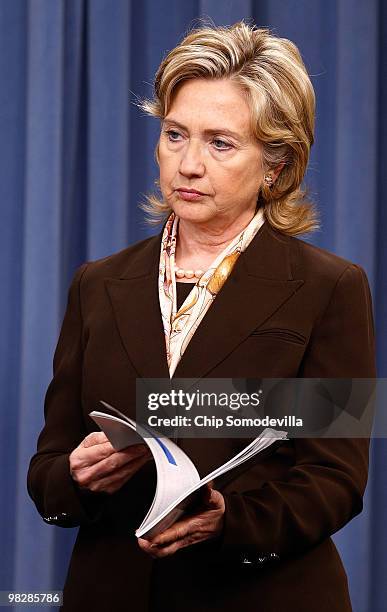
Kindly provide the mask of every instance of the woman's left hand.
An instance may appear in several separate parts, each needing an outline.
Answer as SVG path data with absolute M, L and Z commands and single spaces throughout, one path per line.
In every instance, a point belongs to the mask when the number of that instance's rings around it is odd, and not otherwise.
M 207 484 L 203 492 L 205 509 L 199 513 L 181 520 L 177 522 L 172 526 L 149 541 L 142 538 L 138 538 L 140 548 L 155 558 L 162 558 L 173 554 L 180 549 L 199 542 L 217 537 L 222 533 L 224 519 L 225 505 L 223 495 L 218 491 L 212 488 L 212 484 Z

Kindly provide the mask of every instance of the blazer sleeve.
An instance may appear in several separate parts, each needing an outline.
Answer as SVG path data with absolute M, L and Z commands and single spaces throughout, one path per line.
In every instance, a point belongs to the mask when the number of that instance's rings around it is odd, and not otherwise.
M 298 553 L 318 543 L 341 528 L 362 510 L 362 499 L 367 480 L 369 440 L 364 438 L 353 439 L 349 438 L 309 439 L 293 439 L 296 458 L 295 464 L 289 469 L 286 479 L 279 481 L 269 481 L 257 490 L 231 491 L 224 494 L 226 507 L 224 530 L 220 543 L 220 552 L 228 556 L 264 560 L 275 559 Z M 300 377 L 351 378 L 371 378 L 376 377 L 373 315 L 370 291 L 364 270 L 359 266 L 352 264 L 346 268 L 337 281 L 327 307 L 316 323 L 299 372 Z
M 76 272 L 69 291 L 67 307 L 54 357 L 53 378 L 46 393 L 44 410 L 45 420 L 44 427 L 38 439 L 37 451 L 30 461 L 27 479 L 28 491 L 36 506 L 38 511 L 46 522 L 65 527 L 71 527 L 86 523 L 95 522 L 102 510 L 107 494 L 81 491 L 71 477 L 69 466 L 69 455 L 79 444 L 87 434 L 83 422 L 81 401 L 82 389 L 82 317 L 80 301 L 80 283 L 88 264 L 84 264 Z

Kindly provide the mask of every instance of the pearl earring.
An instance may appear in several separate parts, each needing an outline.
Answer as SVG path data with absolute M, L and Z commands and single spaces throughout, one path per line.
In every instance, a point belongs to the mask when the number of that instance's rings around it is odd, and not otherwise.
M 271 187 L 273 184 L 273 178 L 270 174 L 266 174 L 265 176 L 264 174 L 264 181 L 267 186 Z

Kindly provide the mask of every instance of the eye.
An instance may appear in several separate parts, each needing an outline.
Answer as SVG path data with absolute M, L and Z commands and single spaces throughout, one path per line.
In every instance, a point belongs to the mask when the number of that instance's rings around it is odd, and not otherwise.
M 180 135 L 177 131 L 173 130 L 165 130 L 164 132 L 168 137 L 169 141 L 174 142 L 179 142 L 178 138 L 179 140 Z
M 212 141 L 216 149 L 220 151 L 221 150 L 225 150 L 223 151 L 230 150 L 232 147 L 233 146 L 229 143 L 221 139 L 215 139 Z

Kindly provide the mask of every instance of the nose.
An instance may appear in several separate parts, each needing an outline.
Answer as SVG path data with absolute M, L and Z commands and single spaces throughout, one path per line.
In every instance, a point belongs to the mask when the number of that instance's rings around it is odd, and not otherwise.
M 203 157 L 203 151 L 201 145 L 201 143 L 193 140 L 190 140 L 184 148 L 181 159 L 180 163 L 179 170 L 181 174 L 187 177 L 191 177 L 195 176 L 199 177 L 203 176 L 205 171 L 205 167 Z

